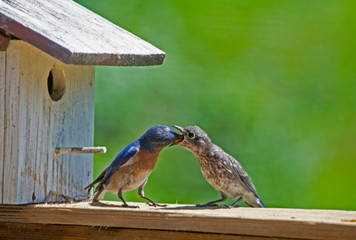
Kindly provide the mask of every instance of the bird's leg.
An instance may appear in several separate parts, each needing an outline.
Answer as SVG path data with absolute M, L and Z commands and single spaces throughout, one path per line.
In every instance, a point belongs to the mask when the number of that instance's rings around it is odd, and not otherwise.
M 129 206 L 125 201 L 123 198 L 122 193 L 122 188 L 120 188 L 118 192 L 118 197 L 122 200 L 123 204 L 122 207 L 135 208 L 139 208 L 139 206 Z
M 149 197 L 144 196 L 144 187 L 147 182 L 146 180 L 144 183 L 144 184 L 141 185 L 138 189 L 138 193 L 140 197 L 145 199 L 149 201 L 151 203 L 148 203 L 149 206 L 160 207 L 165 207 L 168 205 L 160 204 L 159 204 L 148 198 Z
M 102 196 L 103 197 L 102 195 L 101 197 L 103 190 L 104 192 L 104 189 L 102 185 L 100 184 L 99 184 L 96 189 L 94 195 L 92 202 L 99 202 L 99 198 L 100 200 Z
M 239 197 L 234 203 L 229 206 L 231 208 L 235 207 L 239 207 L 238 204 L 238 203 L 242 198 L 243 197 Z
M 202 205 L 198 204 L 195 206 L 200 207 L 214 206 L 218 206 L 218 204 L 215 204 L 219 202 L 225 201 L 229 198 L 228 197 L 225 193 L 221 192 L 220 193 L 221 195 L 221 199 L 215 200 Z

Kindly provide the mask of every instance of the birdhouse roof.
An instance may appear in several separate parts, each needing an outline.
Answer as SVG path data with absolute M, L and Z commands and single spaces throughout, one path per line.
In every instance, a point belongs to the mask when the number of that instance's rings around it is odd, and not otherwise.
M 90 65 L 108 65 L 131 66 L 156 65 L 161 64 L 166 54 L 152 45 L 76 3 L 70 0 L 0 0 L 0 28 L 4 31 L 20 39 L 25 41 L 67 64 Z

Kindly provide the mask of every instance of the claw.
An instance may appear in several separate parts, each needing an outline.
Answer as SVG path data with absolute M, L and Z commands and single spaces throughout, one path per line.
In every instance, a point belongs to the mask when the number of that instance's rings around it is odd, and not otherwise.
M 126 204 L 122 204 L 121 207 L 130 208 L 139 208 L 139 206 L 131 206 Z
M 229 205 L 221 205 L 218 207 L 223 208 L 229 209 L 234 207 L 231 206 Z
M 167 205 L 165 204 L 159 204 L 155 202 L 150 202 L 148 203 L 147 204 L 147 205 L 157 207 L 167 207 Z
M 239 208 L 240 206 L 236 204 L 237 205 L 230 205 L 229 208 Z

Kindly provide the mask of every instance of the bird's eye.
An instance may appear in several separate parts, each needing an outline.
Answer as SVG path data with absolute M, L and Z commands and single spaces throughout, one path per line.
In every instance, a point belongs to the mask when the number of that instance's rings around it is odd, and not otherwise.
M 195 134 L 191 132 L 188 134 L 189 139 L 190 137 L 192 140 L 195 136 Z

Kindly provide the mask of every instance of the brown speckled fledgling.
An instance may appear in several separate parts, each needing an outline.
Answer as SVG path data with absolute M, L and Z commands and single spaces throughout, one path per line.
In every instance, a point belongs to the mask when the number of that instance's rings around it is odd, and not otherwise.
M 221 199 L 209 202 L 203 205 L 197 205 L 200 206 L 207 206 L 216 205 L 216 203 L 227 200 L 229 197 L 238 198 L 230 207 L 235 207 L 241 199 L 250 207 L 264 207 L 262 202 L 251 179 L 238 161 L 224 151 L 218 146 L 212 143 L 206 132 L 197 126 L 191 126 L 185 127 L 173 126 L 184 134 L 184 140 L 179 144 L 182 146 L 192 152 L 196 156 L 199 161 L 201 170 L 203 175 L 206 179 L 215 189 L 219 191 L 221 195 Z

